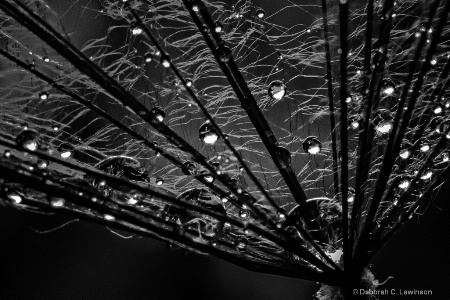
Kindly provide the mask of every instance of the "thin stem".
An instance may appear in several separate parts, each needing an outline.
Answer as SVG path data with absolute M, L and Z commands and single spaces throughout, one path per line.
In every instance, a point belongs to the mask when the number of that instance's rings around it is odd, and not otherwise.
M 339 185 L 338 162 L 337 144 L 336 133 L 336 126 L 335 115 L 334 100 L 332 79 L 332 75 L 331 56 L 329 42 L 329 34 L 327 12 L 327 5 L 326 0 L 322 0 L 322 11 L 323 23 L 324 41 L 326 64 L 326 71 L 329 109 L 332 144 L 333 170 L 333 175 L 334 193 L 336 196 L 339 195 Z
M 354 243 L 358 210 L 364 199 L 364 191 L 363 184 L 367 178 L 366 172 L 362 172 L 365 164 L 364 160 L 368 158 L 364 149 L 366 146 L 366 142 L 368 131 L 371 130 L 369 125 L 368 118 L 370 118 L 371 109 L 371 98 L 369 97 L 366 102 L 366 118 L 364 121 L 364 128 L 361 132 L 359 137 L 359 151 L 357 159 L 357 166 L 355 184 L 355 198 L 352 209 L 349 232 L 350 230 L 349 242 L 352 248 L 352 256 Z M 370 82 L 369 78 L 366 74 L 366 72 L 370 71 L 372 54 L 373 19 L 374 7 L 374 0 L 369 0 L 367 5 L 366 22 L 366 29 L 365 36 L 366 36 L 364 48 L 364 64 L 363 75 L 364 77 L 362 89 L 362 94 L 364 95 L 365 90 L 369 88 Z
M 349 268 L 351 264 L 351 247 L 348 243 L 348 163 L 348 124 L 347 119 L 348 109 L 346 99 L 348 97 L 347 76 L 348 34 L 348 1 L 340 1 L 339 9 L 340 27 L 340 48 L 341 52 L 340 65 L 340 101 L 341 105 L 340 112 L 340 130 L 341 152 L 341 189 L 342 211 L 342 231 L 344 258 L 344 272 L 348 273 L 350 270 Z

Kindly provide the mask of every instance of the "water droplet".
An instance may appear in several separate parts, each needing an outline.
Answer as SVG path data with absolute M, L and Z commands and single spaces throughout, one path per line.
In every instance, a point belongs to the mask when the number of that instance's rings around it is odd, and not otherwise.
M 152 112 L 154 116 L 159 122 L 163 122 L 165 118 L 166 115 L 164 111 L 161 107 L 157 106 L 151 109 L 151 114 Z
M 104 214 L 104 216 L 103 216 L 105 220 L 110 221 L 114 221 L 115 219 L 115 217 L 109 214 Z
M 383 121 L 379 123 L 376 127 L 377 132 L 381 133 L 379 134 L 384 134 L 389 133 L 392 129 L 393 125 L 391 121 L 387 120 L 388 121 Z
M 216 22 L 215 24 L 215 28 L 214 29 L 216 33 L 219 33 L 223 31 L 223 26 L 220 22 Z
M 44 100 L 48 99 L 49 95 L 47 92 L 42 92 L 39 94 L 39 98 L 42 100 Z
M 162 65 L 164 66 L 162 67 L 169 68 L 171 65 L 171 58 L 167 55 L 162 55 L 160 60 Z
M 11 200 L 14 204 L 20 204 L 23 200 L 22 196 L 21 196 L 18 194 L 14 192 L 11 192 L 7 194 L 7 198 Z
M 146 63 L 150 63 L 153 59 L 153 55 L 151 53 L 147 53 L 144 58 Z
M 232 54 L 231 50 L 227 47 L 222 45 L 217 49 L 217 53 L 219 57 L 220 61 L 224 62 L 225 63 L 229 61 L 232 55 Z
M 286 88 L 283 82 L 279 80 L 274 80 L 276 81 L 271 82 L 269 86 L 268 93 L 268 94 L 271 99 L 278 100 L 282 100 L 286 93 Z
M 5 150 L 4 153 L 4 158 L 10 158 L 11 154 L 10 150 Z
M 237 249 L 239 250 L 243 250 L 247 247 L 248 243 L 248 240 L 244 238 L 240 238 L 242 239 L 239 239 L 235 242 L 236 246 Z
M 313 154 L 313 155 L 318 153 L 321 151 L 322 147 L 322 145 L 318 138 L 315 136 L 309 136 L 311 137 L 307 137 L 303 142 L 303 149 L 306 153 Z
M 216 131 L 212 125 L 208 122 L 206 122 L 202 124 L 199 129 L 199 138 L 206 144 L 212 145 L 215 144 L 219 137 L 218 133 Z
M 59 153 L 60 151 L 60 156 L 64 159 L 66 159 L 72 156 L 73 156 L 75 150 L 73 146 L 72 145 L 67 143 L 62 143 L 58 148 Z
M 39 159 L 37 163 L 37 167 L 40 169 L 45 169 L 47 168 L 49 163 L 48 162 L 48 161 L 43 159 Z
M 256 13 L 257 17 L 261 19 L 264 18 L 265 14 L 265 11 L 261 9 L 258 9 Z
M 56 198 L 52 198 L 50 202 L 51 206 L 56 207 L 63 207 L 65 203 L 65 200 L 62 198 L 58 198 L 54 197 Z
M 38 136 L 39 136 L 37 132 L 33 130 L 23 130 L 16 138 L 16 142 L 19 147 L 32 151 L 33 151 L 37 150 L 38 146 Z
M 140 26 L 136 25 L 132 25 L 134 26 L 131 26 L 131 31 L 133 35 L 138 35 L 142 34 L 143 30 Z

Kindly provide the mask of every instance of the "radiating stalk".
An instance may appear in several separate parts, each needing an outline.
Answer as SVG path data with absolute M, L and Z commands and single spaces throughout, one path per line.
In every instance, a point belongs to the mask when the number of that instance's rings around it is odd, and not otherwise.
M 330 115 L 330 121 L 332 144 L 333 172 L 333 178 L 334 192 L 335 196 L 339 196 L 339 185 L 338 162 L 337 142 L 336 135 L 336 123 L 335 118 L 334 97 L 333 93 L 331 57 L 329 42 L 329 31 L 328 27 L 327 6 L 326 0 L 322 0 L 322 10 L 324 37 L 324 41 L 326 64 L 326 71 L 327 83 L 329 111 Z
M 358 210 L 364 199 L 365 191 L 363 184 L 367 179 L 366 173 L 361 170 L 365 164 L 364 160 L 369 159 L 365 151 L 366 145 L 367 135 L 370 129 L 368 120 L 364 120 L 363 128 L 359 136 L 359 143 L 358 148 L 359 150 L 356 162 L 357 167 L 356 171 L 355 186 L 355 198 L 352 209 L 349 230 L 349 243 L 352 248 L 352 256 L 353 254 L 353 250 L 356 227 L 355 226 L 356 223 Z M 366 9 L 366 27 L 365 36 L 366 36 L 364 48 L 364 69 L 362 70 L 364 78 L 361 92 L 364 94 L 364 91 L 369 88 L 370 80 L 366 73 L 370 70 L 372 57 L 372 45 L 374 0 L 369 0 Z M 368 113 L 370 115 L 371 100 L 370 97 L 365 105 L 366 107 L 366 119 Z
M 348 1 L 340 1 L 339 9 L 340 29 L 340 99 L 341 106 L 340 111 L 340 134 L 341 156 L 341 189 L 342 211 L 342 232 L 344 259 L 344 272 L 348 274 L 350 270 L 352 253 L 351 247 L 348 243 L 348 123 L 347 119 L 348 115 L 348 109 L 346 99 L 348 97 L 347 76 L 348 37 Z

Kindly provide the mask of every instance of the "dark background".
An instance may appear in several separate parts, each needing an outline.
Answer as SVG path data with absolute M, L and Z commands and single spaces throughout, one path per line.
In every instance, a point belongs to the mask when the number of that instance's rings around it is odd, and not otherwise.
M 179 249 L 167 250 L 164 243 L 142 238 L 125 239 L 113 234 L 106 228 L 80 221 L 46 234 L 40 234 L 31 229 L 43 230 L 52 229 L 68 220 L 63 216 L 44 216 L 19 212 L 14 209 L 0 206 L 0 299 L 184 299 L 188 298 L 205 299 L 308 299 L 320 286 L 314 283 L 254 273 L 211 257 L 189 254 Z M 424 216 L 413 220 L 400 231 L 383 249 L 373 261 L 372 271 L 381 282 L 390 276 L 395 277 L 380 288 L 415 289 L 431 289 L 434 296 L 400 297 L 381 297 L 381 299 L 450 299 L 450 273 L 449 247 L 450 211 L 450 183 L 447 179 L 447 183 L 443 188 Z M 89 22 L 78 22 L 81 12 L 89 20 L 89 11 L 76 10 L 63 17 L 66 28 L 76 33 L 71 38 L 76 43 L 81 43 L 105 29 L 100 26 L 93 27 Z M 63 12 L 71 1 L 54 1 L 47 1 L 55 10 Z

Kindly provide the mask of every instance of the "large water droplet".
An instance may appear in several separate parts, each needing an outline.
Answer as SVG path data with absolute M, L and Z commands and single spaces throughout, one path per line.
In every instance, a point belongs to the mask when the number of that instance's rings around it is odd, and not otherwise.
M 199 138 L 206 144 L 212 145 L 215 144 L 219 137 L 218 133 L 216 131 L 212 125 L 208 122 L 206 122 L 200 126 L 199 131 Z
M 286 92 L 286 88 L 283 82 L 279 80 L 274 80 L 276 81 L 271 82 L 268 89 L 268 93 L 269 97 L 275 100 L 280 100 L 285 96 Z
M 322 145 L 318 138 L 315 136 L 308 136 L 303 142 L 303 149 L 306 153 L 313 154 L 313 155 L 318 153 L 321 151 L 322 147 Z
M 37 149 L 39 144 L 38 139 L 39 136 L 37 132 L 33 130 L 23 130 L 16 138 L 16 142 L 19 147 L 32 151 L 38 150 Z

